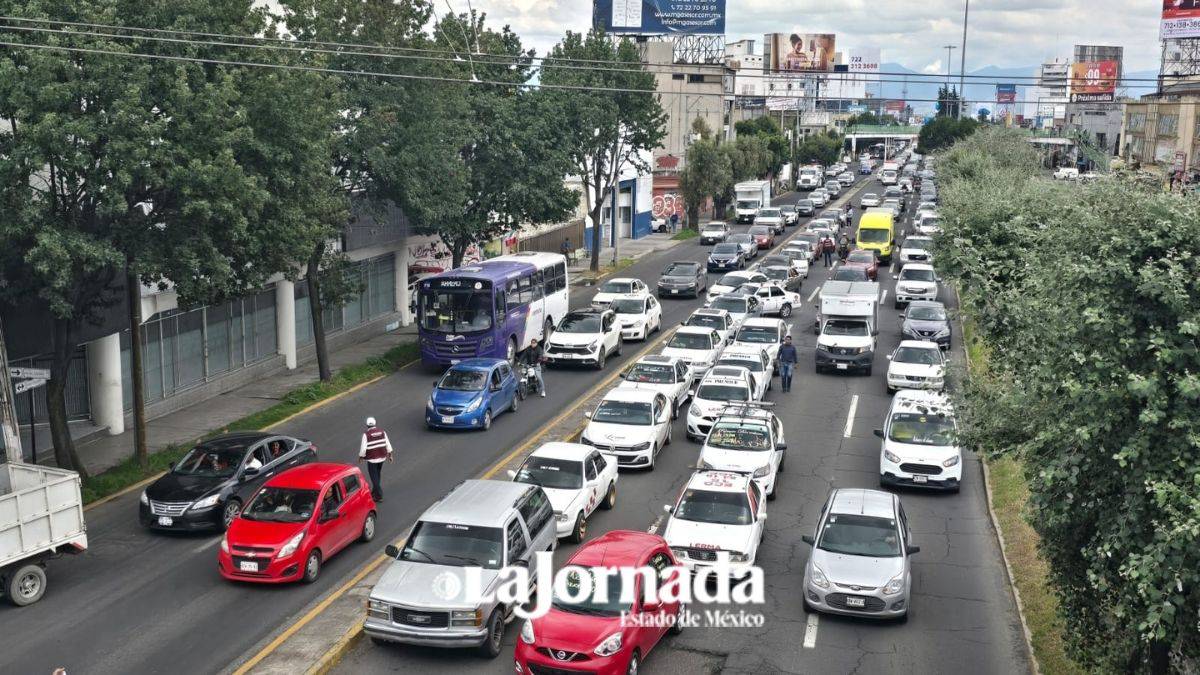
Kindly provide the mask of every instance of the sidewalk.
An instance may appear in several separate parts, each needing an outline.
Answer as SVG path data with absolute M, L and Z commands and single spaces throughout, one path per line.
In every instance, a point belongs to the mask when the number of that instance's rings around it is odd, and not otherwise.
M 317 364 L 314 358 L 291 371 L 284 369 L 239 388 L 147 422 L 147 445 L 151 455 L 172 445 L 190 443 L 213 430 L 275 405 L 290 391 L 318 379 Z M 112 436 L 100 431 L 76 441 L 77 451 L 92 476 L 116 465 L 132 456 L 134 443 L 132 425 L 128 425 L 124 433 Z M 416 325 L 414 324 L 330 351 L 330 365 L 334 372 L 382 354 L 393 347 L 416 339 Z M 47 425 L 38 425 L 38 462 L 53 465 L 53 455 Z M 72 432 L 76 433 L 76 425 L 72 424 Z M 79 431 L 86 430 L 81 424 Z
M 636 260 L 659 251 L 668 250 L 684 241 L 671 239 L 675 235 L 668 233 L 652 233 L 636 240 L 632 239 L 621 239 L 616 251 L 618 260 L 630 259 Z M 573 284 L 582 284 L 591 279 L 590 266 L 591 257 L 588 255 L 580 260 L 571 264 L 568 269 L 570 277 L 574 279 Z M 600 252 L 599 260 L 602 267 L 612 265 L 614 261 L 614 249 L 610 247 L 603 247 Z

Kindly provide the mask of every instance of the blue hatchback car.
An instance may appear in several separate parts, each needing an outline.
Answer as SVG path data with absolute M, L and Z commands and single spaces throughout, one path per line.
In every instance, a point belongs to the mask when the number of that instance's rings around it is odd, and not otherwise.
M 464 360 L 454 365 L 437 380 L 426 406 L 425 419 L 429 428 L 462 429 L 489 429 L 495 416 L 505 411 L 516 411 L 520 404 L 516 376 L 506 360 L 491 358 L 473 358 Z

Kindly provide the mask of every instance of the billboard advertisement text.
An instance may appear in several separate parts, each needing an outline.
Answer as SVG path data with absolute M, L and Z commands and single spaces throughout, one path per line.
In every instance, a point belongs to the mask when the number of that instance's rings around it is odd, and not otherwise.
M 1117 61 L 1112 60 L 1079 62 L 1071 64 L 1070 85 L 1070 98 L 1072 102 L 1108 102 L 1113 101 L 1116 87 L 1119 67 Z
M 1163 4 L 1160 25 L 1160 39 L 1187 38 L 1200 36 L 1200 0 L 1163 0 Z
M 1015 103 L 1017 98 L 1016 84 L 998 84 L 996 87 L 996 99 L 997 103 Z
M 770 61 L 766 65 L 769 70 L 779 72 L 832 71 L 834 62 L 836 37 L 832 34 L 792 33 L 774 33 L 763 36 L 770 55 Z
M 844 100 L 849 101 L 865 99 L 868 85 L 878 82 L 880 58 L 880 50 L 876 48 L 849 50 L 845 71 L 839 70 L 826 78 L 821 88 L 821 98 L 828 100 Z
M 612 34 L 723 34 L 725 30 L 726 0 L 594 0 L 593 11 L 593 24 Z

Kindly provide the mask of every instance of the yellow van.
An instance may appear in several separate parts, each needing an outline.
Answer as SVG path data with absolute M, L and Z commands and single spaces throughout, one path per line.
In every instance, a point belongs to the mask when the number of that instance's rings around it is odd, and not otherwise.
M 890 263 L 895 241 L 895 226 L 893 214 L 890 209 L 873 209 L 866 211 L 861 217 L 857 233 L 856 246 L 861 249 L 872 250 L 876 252 L 881 262 L 885 264 Z

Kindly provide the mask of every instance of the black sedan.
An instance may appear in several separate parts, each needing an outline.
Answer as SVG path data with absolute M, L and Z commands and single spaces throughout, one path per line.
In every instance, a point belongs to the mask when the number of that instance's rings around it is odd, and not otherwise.
M 140 498 L 139 517 L 141 524 L 150 529 L 184 531 L 207 530 L 224 530 L 232 522 L 246 502 L 266 480 L 292 467 L 316 460 L 316 448 L 310 441 L 264 432 L 238 432 L 218 436 L 196 445 L 163 476 L 147 487 Z
M 744 269 L 746 258 L 745 250 L 739 243 L 722 243 L 716 245 L 711 251 L 707 261 L 707 271 L 723 271 Z
M 707 289 L 707 275 L 704 266 L 697 262 L 691 261 L 674 261 L 662 273 L 657 283 L 657 293 L 659 297 L 680 297 L 687 296 L 698 297 L 701 291 Z

